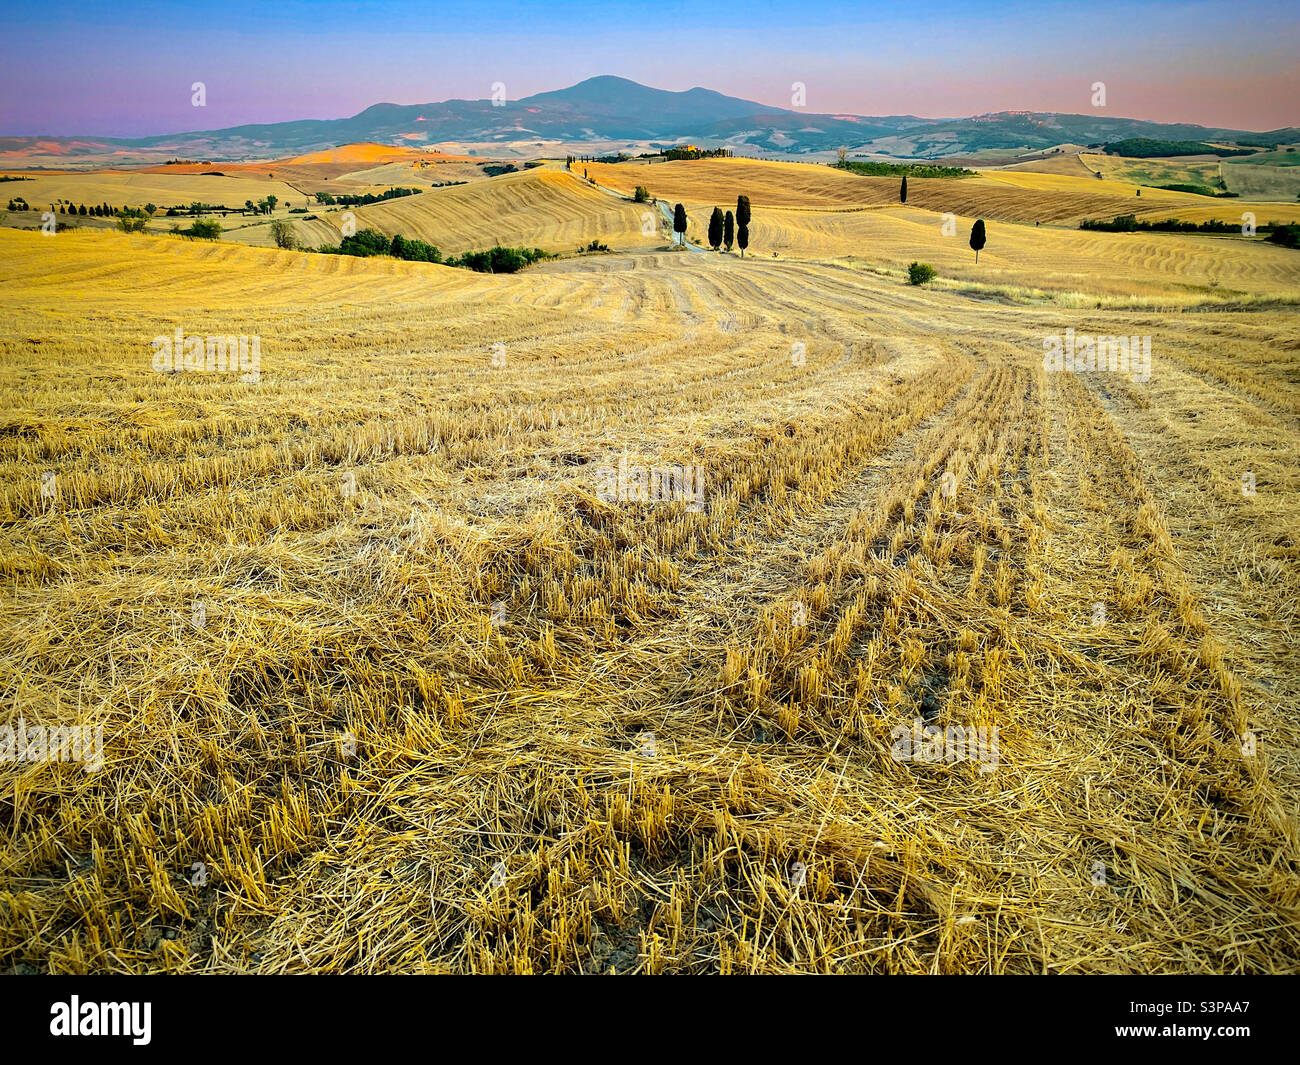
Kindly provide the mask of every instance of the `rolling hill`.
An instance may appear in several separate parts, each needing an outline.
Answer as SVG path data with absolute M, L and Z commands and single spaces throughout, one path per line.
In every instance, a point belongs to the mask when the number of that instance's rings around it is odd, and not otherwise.
M 1140 217 L 1236 218 L 1252 204 L 1244 200 L 1216 200 L 1194 194 L 1163 190 L 1147 190 L 1138 198 L 1136 184 L 1064 174 L 993 170 L 965 179 L 910 178 L 908 206 L 1004 221 L 1075 226 L 1085 218 L 1108 218 L 1133 212 Z M 637 185 L 645 185 L 656 198 L 703 206 L 734 204 L 739 193 L 749 195 L 754 206 L 838 211 L 898 205 L 899 181 L 897 177 L 869 177 L 802 163 L 733 159 L 705 160 L 644 164 L 585 164 L 583 168 L 599 183 L 629 196 Z M 1265 204 L 1259 217 L 1286 221 L 1300 217 L 1300 204 Z
M 447 255 L 496 245 L 540 247 L 552 251 L 571 251 L 594 240 L 619 249 L 667 244 L 658 212 L 620 200 L 561 170 L 537 169 L 484 181 L 425 192 L 354 209 L 357 228 L 375 228 L 390 236 L 396 234 L 433 243 Z M 343 212 L 333 212 L 324 219 L 337 227 L 342 225 Z M 649 234 L 645 232 L 647 214 L 651 222 Z

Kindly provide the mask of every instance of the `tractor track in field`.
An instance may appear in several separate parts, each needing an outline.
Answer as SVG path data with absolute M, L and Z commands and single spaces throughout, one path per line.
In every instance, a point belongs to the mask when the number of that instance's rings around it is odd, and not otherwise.
M 1283 497 L 1271 487 L 1278 480 L 1266 473 L 1300 450 L 1295 432 L 1276 426 L 1273 440 L 1256 444 L 1253 458 L 1243 460 L 1268 488 L 1246 497 L 1235 464 L 1217 458 L 1212 447 L 1197 446 L 1191 433 L 1210 433 L 1215 426 L 1199 429 L 1199 417 L 1175 417 L 1164 402 L 1146 407 L 1132 400 L 1129 385 L 1112 386 L 1101 374 L 1083 374 L 1077 378 L 1105 414 L 1111 432 L 1135 454 L 1141 465 L 1143 478 L 1172 531 L 1180 576 L 1194 593 L 1213 633 L 1229 647 L 1231 662 L 1252 695 L 1252 710 L 1271 737 L 1270 750 L 1277 782 L 1296 802 L 1300 799 L 1300 723 L 1282 709 L 1300 696 L 1300 658 L 1287 621 L 1287 607 L 1268 586 L 1269 556 L 1278 553 L 1277 539 L 1288 536 Z M 1196 406 L 1208 416 L 1230 418 L 1249 409 L 1243 398 L 1234 396 L 1236 412 L 1222 404 L 1222 386 L 1188 370 L 1181 381 L 1160 382 L 1183 393 L 1196 381 L 1213 397 Z M 1232 580 L 1222 578 L 1223 560 L 1236 555 L 1243 560 L 1232 569 Z
M 925 439 L 943 426 L 948 415 L 975 386 L 980 370 L 972 365 L 968 375 L 952 392 L 941 408 L 924 413 L 875 453 L 859 462 L 851 472 L 846 472 L 834 496 L 777 528 L 763 524 L 757 515 L 741 521 L 728 537 L 729 550 L 722 561 L 700 561 L 682 572 L 683 589 L 678 617 L 656 631 L 651 641 L 634 649 L 632 661 L 643 660 L 647 677 L 660 678 L 664 674 L 665 654 L 680 652 L 684 645 L 691 660 L 720 658 L 728 640 L 745 636 L 765 607 L 805 583 L 799 569 L 811 557 L 828 547 L 862 509 L 871 505 L 889 473 L 915 455 Z

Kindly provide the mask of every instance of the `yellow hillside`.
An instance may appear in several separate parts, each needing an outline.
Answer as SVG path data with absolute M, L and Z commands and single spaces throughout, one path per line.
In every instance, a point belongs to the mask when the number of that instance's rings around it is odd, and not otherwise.
M 451 157 L 447 160 L 439 161 L 439 157 L 430 155 L 430 159 L 412 162 L 407 160 L 362 167 L 340 174 L 335 180 L 340 183 L 349 183 L 374 187 L 408 187 L 426 185 L 437 182 L 489 180 L 482 170 L 482 161 L 466 161 Z
M 644 183 L 654 197 L 691 204 L 732 206 L 738 194 L 748 194 L 754 206 L 836 209 L 898 205 L 899 177 L 872 177 L 843 172 L 823 165 L 732 159 L 674 161 L 654 165 L 586 164 L 589 173 L 600 183 L 625 193 Z M 1177 193 L 1161 193 L 1149 202 L 1137 204 L 1132 186 L 1068 175 L 986 170 L 975 178 L 953 179 L 908 178 L 908 206 L 1001 220 L 1073 224 L 1085 217 L 1108 217 L 1138 208 L 1172 207 L 1199 198 Z
M 633 163 L 616 164 L 574 163 L 574 172 L 580 175 L 584 170 L 598 183 L 630 197 L 638 185 L 646 186 L 653 197 L 690 204 L 734 205 L 737 195 L 748 194 L 753 205 L 840 208 L 854 207 L 875 201 L 871 187 L 862 183 L 864 179 L 820 165 L 739 159 L 705 159 L 688 161 L 682 160 L 651 164 Z
M 637 185 L 645 185 L 654 197 L 694 205 L 731 207 L 740 193 L 748 194 L 754 206 L 842 210 L 868 206 L 897 206 L 900 181 L 897 177 L 868 177 L 842 172 L 827 166 L 739 159 L 716 159 L 646 164 L 583 164 L 600 184 L 630 195 Z M 1129 213 L 1152 218 L 1192 216 L 1217 203 L 1195 194 L 1145 189 L 1139 198 L 1136 185 L 1071 174 L 1037 173 L 1020 170 L 988 170 L 973 178 L 953 179 L 908 178 L 908 206 L 994 220 L 1075 226 L 1085 218 L 1107 218 Z M 1234 200 L 1214 217 L 1232 217 L 1225 212 L 1250 209 L 1246 202 Z M 1300 218 L 1299 204 L 1291 210 L 1283 207 L 1276 214 Z
M 275 219 L 260 219 L 231 216 L 223 221 L 227 227 L 221 237 L 222 242 L 235 243 L 256 247 L 271 248 L 276 246 L 272 230 L 272 221 L 287 221 L 291 226 L 300 247 L 336 246 L 339 242 L 338 230 L 318 213 L 291 215 L 279 211 Z
M 1071 151 L 1023 162 L 1013 164 L 1000 168 L 1007 171 L 1058 174 L 1086 178 L 1093 177 L 1093 172 L 1082 162 L 1079 152 Z
M 286 164 L 347 163 L 372 166 L 399 161 L 412 161 L 423 158 L 450 160 L 468 158 L 441 155 L 437 153 L 428 153 L 418 149 L 377 144 L 372 142 L 357 142 L 285 159 Z
M 36 209 L 47 210 L 50 203 L 63 200 L 88 206 L 107 202 L 114 207 L 154 204 L 160 207 L 188 205 L 193 201 L 239 208 L 249 199 L 255 202 L 273 194 L 281 201 L 303 202 L 304 195 L 282 181 L 240 174 L 235 176 L 217 176 L 210 174 L 169 174 L 139 171 L 98 171 L 49 175 L 33 172 L 24 175 L 35 179 L 4 185 L 10 196 L 21 196 Z
M 84 315 L 118 300 L 138 314 L 158 313 L 160 320 L 176 316 L 233 314 L 252 316 L 298 306 L 301 298 L 331 300 L 352 290 L 359 278 L 384 279 L 384 292 L 395 298 L 422 298 L 435 288 L 471 288 L 483 279 L 467 271 L 384 258 L 372 261 L 352 257 L 259 249 L 220 242 L 194 241 L 168 236 L 127 235 L 111 231 L 77 231 L 46 238 L 36 233 L 0 229 L 8 277 L 15 281 L 12 304 L 36 310 L 46 301 L 50 307 L 64 301 Z M 203 323 L 190 317 L 188 324 L 195 333 Z M 281 278 L 282 283 L 268 287 L 265 277 Z
M 930 263 L 945 278 L 1058 292 L 1090 292 L 1115 296 L 1151 296 L 1181 294 L 1197 298 L 1242 293 L 1291 299 L 1300 294 L 1300 255 L 1257 239 L 1156 233 L 1111 234 L 986 221 L 987 243 L 977 263 L 967 241 L 975 218 L 958 215 L 953 236 L 944 236 L 940 214 L 898 207 L 838 213 L 779 210 L 756 211 L 751 227 L 751 255 L 805 258 L 853 258 L 866 265 L 904 269 L 912 260 Z M 707 211 L 693 212 L 692 222 L 707 225 Z
M 499 244 L 537 246 L 549 251 L 569 252 L 596 240 L 615 248 L 662 246 L 667 242 L 658 210 L 625 202 L 562 171 L 537 169 L 467 185 L 433 190 L 354 210 L 358 228 L 372 227 L 390 235 L 395 233 L 428 241 L 449 255 Z M 335 226 L 342 226 L 342 212 L 337 210 L 325 217 Z M 651 234 L 643 232 L 648 217 Z
M 1189 184 L 1215 188 L 1222 175 L 1222 163 L 1215 157 L 1181 157 L 1174 159 L 1138 159 L 1091 152 L 1083 157 L 1087 168 L 1109 180 L 1144 185 Z

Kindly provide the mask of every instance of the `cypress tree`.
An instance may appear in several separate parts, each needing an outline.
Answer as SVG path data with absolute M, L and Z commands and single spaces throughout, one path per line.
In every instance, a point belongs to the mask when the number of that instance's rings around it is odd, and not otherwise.
M 687 214 L 683 204 L 677 203 L 674 209 L 674 222 L 673 226 L 675 234 L 678 234 L 678 242 L 683 243 L 688 224 Z
M 970 237 L 970 247 L 976 252 L 976 261 L 978 264 L 978 257 L 979 253 L 984 247 L 986 243 L 986 237 L 985 226 L 982 219 L 976 221 L 973 226 Z
M 724 220 L 721 208 L 715 207 L 712 212 L 708 226 L 708 239 L 710 247 L 716 251 L 720 248 L 723 238 Z

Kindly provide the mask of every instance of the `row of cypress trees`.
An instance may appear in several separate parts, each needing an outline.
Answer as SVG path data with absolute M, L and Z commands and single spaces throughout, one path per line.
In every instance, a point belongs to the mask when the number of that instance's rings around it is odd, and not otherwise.
M 751 208 L 748 196 L 742 195 L 738 197 L 735 213 L 715 207 L 710 217 L 707 233 L 709 246 L 716 252 L 723 247 L 729 252 L 734 245 L 739 247 L 742 259 L 749 244 L 749 225 L 751 218 Z M 687 226 L 687 219 L 684 207 L 680 203 L 675 206 L 674 219 L 674 231 L 684 237 Z
M 101 205 L 92 205 L 89 209 L 83 204 L 78 206 L 70 204 L 59 204 L 59 213 L 84 216 L 109 217 L 116 215 L 117 210 L 106 203 Z
M 735 243 L 739 246 L 742 259 L 749 242 L 748 227 L 751 216 L 749 198 L 743 195 L 738 197 L 736 212 L 723 212 L 718 206 L 713 209 L 708 226 L 708 244 L 716 252 L 723 246 L 729 252 Z M 974 222 L 969 242 L 978 263 L 978 255 L 985 245 L 986 237 L 983 219 Z M 682 241 L 687 228 L 687 215 L 683 204 L 677 203 L 674 212 L 674 230 Z M 905 176 L 900 189 L 900 198 L 905 204 L 907 192 Z

